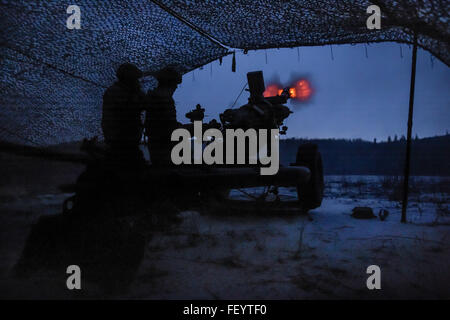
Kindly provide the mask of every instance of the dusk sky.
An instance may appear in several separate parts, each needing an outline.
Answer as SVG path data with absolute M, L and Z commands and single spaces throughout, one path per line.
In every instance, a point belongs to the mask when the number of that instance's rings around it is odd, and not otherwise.
M 287 120 L 288 132 L 287 137 L 330 138 L 356 138 L 386 140 L 387 136 L 406 135 L 412 48 L 401 44 L 403 59 L 400 54 L 400 44 L 392 43 L 367 45 L 367 59 L 364 45 L 336 45 L 332 47 L 334 60 L 332 58 L 330 46 L 300 48 L 300 60 L 296 49 L 275 49 L 267 50 L 267 65 L 265 50 L 251 51 L 246 55 L 240 52 L 236 55 L 237 67 L 236 73 L 231 72 L 231 55 L 224 58 L 221 67 L 217 61 L 184 75 L 183 82 L 175 94 L 178 121 L 187 122 L 184 114 L 199 103 L 205 108 L 208 116 L 205 121 L 218 117 L 220 112 L 232 105 L 246 81 L 246 73 L 250 71 L 263 70 L 266 84 L 278 77 L 282 84 L 286 84 L 295 76 L 306 76 L 310 81 L 315 91 L 312 99 L 307 103 L 299 105 L 287 104 L 295 112 Z M 413 133 L 423 137 L 445 134 L 450 128 L 450 69 L 436 58 L 432 64 L 429 52 L 419 49 L 418 54 Z M 245 104 L 249 93 L 243 92 L 235 107 Z

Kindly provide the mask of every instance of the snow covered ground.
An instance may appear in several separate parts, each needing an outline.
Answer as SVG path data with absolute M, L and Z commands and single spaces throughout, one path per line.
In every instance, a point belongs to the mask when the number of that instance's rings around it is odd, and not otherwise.
M 407 224 L 400 223 L 401 206 L 396 199 L 396 177 L 350 176 L 327 176 L 326 181 L 326 197 L 321 207 L 311 212 L 312 221 L 306 216 L 290 212 L 273 214 L 266 212 L 241 213 L 225 216 L 212 212 L 204 213 L 189 211 L 181 213 L 184 222 L 172 229 L 155 233 L 146 250 L 144 259 L 129 290 L 109 298 L 161 299 L 364 299 L 387 298 L 401 299 L 410 298 L 450 298 L 450 224 L 448 178 L 419 177 L 413 179 Z M 42 213 L 51 214 L 59 212 L 60 205 L 66 194 L 50 194 L 17 199 L 0 203 L 0 297 L 75 298 L 81 295 L 65 289 L 65 282 L 48 275 L 37 276 L 31 279 L 19 280 L 11 278 L 10 270 L 19 257 L 31 225 Z M 384 222 L 379 219 L 361 220 L 351 217 L 351 210 L 357 206 L 369 206 L 377 214 L 380 209 L 388 209 L 389 215 Z M 371 265 L 378 265 L 381 269 L 381 290 L 368 290 L 366 268 Z M 103 297 L 103 292 L 92 284 L 85 283 L 82 290 L 85 297 Z M 281 189 L 281 195 L 286 198 L 294 196 L 294 189 Z M 231 196 L 238 198 L 240 192 L 234 191 Z

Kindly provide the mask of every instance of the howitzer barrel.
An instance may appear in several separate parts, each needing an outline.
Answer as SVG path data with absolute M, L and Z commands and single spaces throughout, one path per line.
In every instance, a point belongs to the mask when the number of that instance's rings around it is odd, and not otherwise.
M 289 97 L 290 96 L 284 95 L 277 95 L 279 96 L 267 97 L 264 99 L 268 101 L 273 105 L 282 105 L 286 103 Z

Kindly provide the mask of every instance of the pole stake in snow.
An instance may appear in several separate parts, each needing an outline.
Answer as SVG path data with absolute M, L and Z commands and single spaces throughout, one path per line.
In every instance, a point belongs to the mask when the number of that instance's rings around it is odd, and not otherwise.
M 409 181 L 410 167 L 411 140 L 412 129 L 413 113 L 414 100 L 415 86 L 416 66 L 417 62 L 417 34 L 415 31 L 414 36 L 414 41 L 412 57 L 411 73 L 410 92 L 409 104 L 408 123 L 407 135 L 406 154 L 404 171 L 404 175 L 403 196 L 402 209 L 401 222 L 404 223 L 406 222 L 406 213 L 408 202 Z

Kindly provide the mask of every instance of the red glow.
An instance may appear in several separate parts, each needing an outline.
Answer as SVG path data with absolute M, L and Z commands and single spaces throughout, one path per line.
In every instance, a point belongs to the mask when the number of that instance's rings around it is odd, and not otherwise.
M 290 86 L 289 91 L 290 98 L 295 101 L 300 102 L 307 101 L 312 95 L 313 91 L 309 81 L 305 79 L 301 79 L 296 81 Z M 269 97 L 279 95 L 282 93 L 283 89 L 281 85 L 277 84 L 269 84 L 266 89 L 264 93 L 263 92 L 264 97 Z
M 297 81 L 294 86 L 295 92 L 295 96 L 291 95 L 293 99 L 296 99 L 301 101 L 305 101 L 309 99 L 311 97 L 312 93 L 312 89 L 309 82 L 307 80 L 303 79 L 298 81 Z
M 270 84 L 266 89 L 263 94 L 264 97 L 268 97 L 275 96 L 281 94 L 282 90 L 277 84 Z

